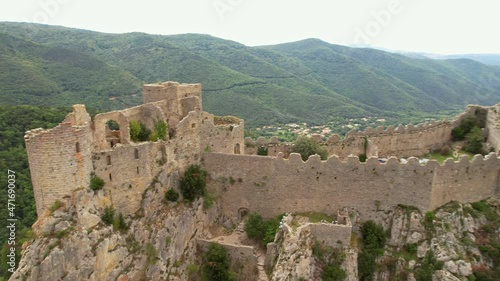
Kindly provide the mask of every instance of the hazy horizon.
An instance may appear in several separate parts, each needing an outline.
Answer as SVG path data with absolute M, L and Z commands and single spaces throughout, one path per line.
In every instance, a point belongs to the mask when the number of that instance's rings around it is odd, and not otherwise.
M 310 38 L 316 38 L 329 43 L 355 47 L 360 46 L 396 51 L 447 55 L 454 54 L 500 54 L 500 37 L 496 36 L 500 20 L 496 15 L 496 11 L 500 10 L 500 4 L 492 0 L 480 0 L 473 3 L 442 0 L 437 3 L 429 0 L 377 0 L 366 3 L 362 1 L 349 2 L 318 0 L 312 5 L 304 1 L 293 2 L 281 0 L 266 2 L 262 0 L 244 1 L 246 0 L 171 1 L 149 0 L 148 4 L 113 0 L 102 2 L 90 0 L 84 2 L 72 0 L 27 0 L 22 2 L 0 4 L 0 21 L 39 23 L 116 34 L 134 32 L 162 35 L 171 35 L 191 33 L 205 34 L 241 43 L 248 46 L 270 45 L 298 41 Z

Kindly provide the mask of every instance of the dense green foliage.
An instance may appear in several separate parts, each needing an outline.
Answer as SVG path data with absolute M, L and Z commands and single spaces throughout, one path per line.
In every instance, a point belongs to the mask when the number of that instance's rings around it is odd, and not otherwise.
M 418 281 L 422 281 L 433 280 L 432 276 L 436 270 L 440 270 L 444 267 L 444 262 L 438 261 L 434 254 L 433 250 L 429 250 L 424 258 L 417 268 L 415 268 L 415 277 Z
M 113 228 L 114 230 L 125 231 L 128 229 L 128 225 L 126 224 L 125 219 L 122 213 L 119 213 L 119 215 L 113 219 Z
M 172 202 L 176 202 L 179 198 L 180 196 L 178 192 L 171 188 L 165 193 L 165 200 Z
M 137 121 L 136 120 L 132 120 L 129 124 L 130 132 L 130 139 L 135 142 L 141 142 L 148 141 L 150 140 L 151 132 L 144 124 Z
M 221 281 L 230 281 L 235 280 L 235 276 L 234 272 L 230 271 L 230 258 L 227 249 L 221 245 L 217 243 L 210 243 L 207 251 L 203 257 L 202 276 L 202 280 L 210 281 L 214 280 Z
M 264 146 L 259 146 L 257 149 L 257 155 L 262 156 L 268 156 L 268 148 Z
M 204 109 L 218 115 L 233 115 L 243 117 L 248 126 L 293 122 L 326 123 L 337 116 L 352 118 L 368 116 L 378 116 L 407 123 L 413 118 L 423 119 L 439 110 L 461 108 L 467 104 L 494 104 L 500 96 L 500 68 L 481 64 L 471 60 L 437 60 L 417 59 L 372 49 L 352 48 L 330 44 L 314 39 L 266 47 L 248 47 L 238 43 L 208 36 L 195 34 L 170 36 L 149 35 L 140 33 L 108 34 L 44 25 L 13 23 L 0 23 L 0 72 L 6 74 L 0 77 L 0 99 L 2 103 L 19 104 L 69 105 L 75 103 L 86 103 L 102 109 L 117 109 L 140 103 L 141 84 L 169 80 L 185 82 L 202 82 L 204 91 Z
M 471 132 L 471 130 L 475 127 L 479 127 L 479 120 L 475 117 L 467 117 L 462 121 L 460 125 L 452 130 L 452 140 L 456 141 L 460 140 L 464 140 L 467 134 Z
M 105 207 L 103 215 L 102 214 L 101 219 L 106 225 L 110 225 L 113 223 L 115 211 L 113 207 L 111 206 L 107 206 L 109 207 Z
M 199 197 L 206 195 L 206 181 L 207 173 L 202 169 L 200 165 L 190 165 L 183 176 L 180 181 L 180 190 L 183 198 L 189 201 L 193 201 Z
M 293 153 L 298 153 L 300 154 L 303 161 L 307 161 L 310 156 L 316 154 L 320 156 L 322 160 L 326 160 L 328 156 L 328 153 L 325 147 L 321 145 L 313 139 L 303 136 L 297 139 L 291 149 L 292 154 Z
M 345 259 L 345 255 L 340 248 L 334 249 L 331 247 L 321 245 L 320 241 L 315 241 L 313 245 L 312 252 L 313 256 L 318 260 L 320 265 L 322 269 L 321 277 L 323 281 L 344 281 L 347 275 L 341 266 L 342 263 Z
M 258 241 L 264 247 L 269 243 L 274 241 L 275 236 L 279 229 L 279 225 L 282 215 L 276 217 L 268 220 L 264 220 L 261 215 L 255 213 L 251 213 L 248 217 L 244 227 L 246 233 L 249 238 Z
M 152 135 L 151 133 L 150 140 L 153 141 L 164 140 L 165 142 L 168 130 L 168 127 L 165 121 L 161 120 L 159 120 L 154 122 L 154 131 Z
M 464 148 L 465 151 L 470 153 L 477 154 L 482 154 L 484 153 L 483 148 L 483 141 L 482 132 L 480 128 L 478 127 L 474 127 L 466 136 L 466 144 Z
M 19 255 L 21 243 L 25 241 L 29 237 L 31 226 L 35 221 L 37 216 L 31 182 L 27 155 L 25 150 L 24 137 L 25 131 L 39 127 L 46 128 L 53 127 L 63 120 L 65 115 L 70 111 L 70 108 L 54 108 L 27 106 L 0 106 L 0 172 L 0 194 L 7 194 L 7 170 L 9 169 L 16 172 L 16 204 L 15 215 L 18 220 L 17 225 L 17 247 Z M 0 249 L 0 278 L 6 278 L 10 275 L 7 269 L 6 257 L 8 248 L 6 244 L 8 233 L 8 229 L 3 226 L 0 230 L 1 251 Z M 5 222 L 8 214 L 7 209 L 7 196 L 0 196 L 0 221 Z
M 376 262 L 376 258 L 383 255 L 384 247 L 387 240 L 387 234 L 383 229 L 382 225 L 378 224 L 371 220 L 364 222 L 361 226 L 360 231 L 362 235 L 363 239 L 363 248 L 362 252 L 358 256 L 358 263 L 359 277 L 361 281 L 365 281 L 372 280 L 375 272 L 377 268 Z
M 100 190 L 104 187 L 105 183 L 103 179 L 95 175 L 94 174 L 91 178 L 90 183 L 90 188 L 95 191 Z

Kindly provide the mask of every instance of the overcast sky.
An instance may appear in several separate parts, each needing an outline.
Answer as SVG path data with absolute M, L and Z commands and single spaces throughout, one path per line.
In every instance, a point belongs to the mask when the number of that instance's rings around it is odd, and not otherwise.
M 120 33 L 136 31 L 157 34 L 202 33 L 236 41 L 250 46 L 265 45 L 295 41 L 307 38 L 318 38 L 331 43 L 347 45 L 369 45 L 388 49 L 446 54 L 467 53 L 500 53 L 500 1 L 496 0 L 357 0 L 318 0 L 308 1 L 286 0 L 145 0 L 141 1 L 115 0 L 26 0 L 19 1 L 2 0 L 0 4 L 0 21 L 23 21 L 43 23 L 114 33 Z

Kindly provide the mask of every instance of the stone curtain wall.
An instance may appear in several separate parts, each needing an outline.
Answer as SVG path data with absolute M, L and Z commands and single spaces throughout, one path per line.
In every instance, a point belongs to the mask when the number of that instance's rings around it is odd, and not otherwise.
M 465 112 L 459 115 L 452 121 L 445 120 L 428 122 L 416 125 L 399 126 L 396 128 L 389 126 L 387 128 L 379 127 L 374 129 L 369 127 L 364 131 L 350 130 L 343 139 L 338 135 L 331 136 L 327 141 L 323 143 L 327 149 L 329 155 L 336 155 L 343 159 L 351 155 L 357 156 L 364 153 L 364 149 L 365 137 L 368 141 L 367 152 L 367 156 L 388 157 L 392 156 L 401 157 L 405 157 L 420 156 L 439 149 L 450 142 L 452 129 L 460 125 L 463 120 L 470 116 L 477 116 L 480 121 L 486 125 L 486 134 L 490 143 L 495 147 L 500 147 L 500 129 L 498 123 L 500 120 L 496 108 L 500 109 L 500 105 L 488 108 L 479 106 L 472 105 L 467 107 Z M 252 155 L 256 155 L 258 147 L 263 146 L 267 148 L 270 156 L 276 156 L 281 152 L 287 158 L 291 147 L 291 143 L 279 143 L 277 138 L 271 138 L 268 142 L 264 137 L 259 137 L 255 142 L 250 138 L 245 139 L 246 148 L 246 154 Z
M 46 208 L 49 208 L 56 200 L 68 195 L 75 189 L 89 186 L 90 176 L 92 169 L 91 155 L 92 149 L 92 135 L 90 121 L 90 117 L 85 110 L 85 107 L 81 105 L 75 105 L 72 113 L 68 114 L 64 122 L 53 128 L 48 130 L 38 129 L 28 131 L 25 136 L 26 148 L 29 162 L 37 213 L 40 216 Z
M 430 210 L 449 200 L 474 201 L 491 196 L 498 192 L 497 180 L 499 163 L 496 157 L 490 156 L 488 160 L 476 159 L 470 165 L 470 179 L 465 180 L 466 176 L 456 179 L 457 171 L 464 163 L 449 163 L 442 167 L 434 161 L 421 166 L 416 158 L 410 158 L 407 164 L 401 164 L 394 158 L 390 158 L 386 164 L 379 164 L 376 158 L 371 158 L 365 163 L 360 163 L 356 157 L 349 157 L 344 163 L 334 156 L 323 162 L 316 156 L 312 156 L 307 162 L 303 162 L 298 154 L 291 154 L 290 159 L 243 155 L 228 155 L 212 153 L 204 155 L 204 165 L 211 177 L 210 188 L 216 190 L 220 196 L 224 213 L 236 223 L 238 219 L 238 209 L 245 208 L 258 213 L 268 218 L 287 212 L 303 212 L 314 211 L 333 214 L 343 207 L 359 211 L 364 220 L 376 219 L 378 211 L 399 204 L 414 206 L 423 211 Z M 234 184 L 223 184 L 222 178 L 234 178 Z
M 500 193 L 499 188 L 499 183 L 500 161 L 493 152 L 484 158 L 480 155 L 476 155 L 471 162 L 466 156 L 462 157 L 460 161 L 456 162 L 450 159 L 443 165 L 437 167 L 433 181 L 432 198 L 431 208 L 434 209 L 452 200 L 462 202 L 474 202 Z
M 490 108 L 488 112 L 486 123 L 486 127 L 488 128 L 488 140 L 496 150 L 496 154 L 500 156 L 500 104 L 497 104 L 497 105 Z

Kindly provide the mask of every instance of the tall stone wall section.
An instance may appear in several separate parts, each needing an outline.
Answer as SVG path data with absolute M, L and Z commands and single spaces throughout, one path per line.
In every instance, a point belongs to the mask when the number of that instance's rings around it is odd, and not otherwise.
M 92 168 L 92 162 L 91 158 L 93 138 L 91 129 L 90 116 L 86 113 L 84 105 L 75 105 L 72 111 L 61 124 L 49 130 L 37 129 L 28 131 L 25 136 L 26 149 L 28 157 L 37 212 L 40 216 L 45 209 L 50 207 L 57 199 L 61 199 L 64 195 L 69 195 L 72 190 L 83 187 L 89 187 L 90 175 Z
M 457 163 L 450 159 L 443 165 L 438 167 L 434 174 L 432 189 L 432 201 L 431 208 L 434 209 L 450 201 L 469 202 L 479 201 L 495 194 L 500 194 L 499 175 L 500 169 L 499 160 L 493 152 L 484 158 L 480 155 L 476 155 L 472 161 L 469 161 L 468 156 L 463 156 Z
M 112 201 L 115 209 L 126 215 L 136 212 L 140 207 L 143 192 L 148 188 L 163 170 L 170 171 L 182 172 L 189 164 L 198 163 L 201 157 L 200 134 L 201 112 L 192 111 L 177 126 L 177 137 L 164 141 L 131 143 L 127 145 L 118 145 L 111 149 L 94 152 L 93 159 L 95 174 L 105 181 L 105 189 L 111 191 Z
M 201 147 L 206 152 L 211 152 L 231 154 L 245 154 L 244 135 L 244 124 L 243 120 L 234 117 L 236 122 L 229 124 L 216 124 L 213 115 L 205 112 L 203 112 L 202 122 L 201 139 L 202 142 Z
M 314 238 L 322 244 L 334 248 L 338 248 L 344 246 L 349 246 L 352 233 L 352 225 L 344 225 L 329 223 L 311 223 L 303 226 L 302 231 L 307 230 L 312 234 Z
M 488 130 L 488 135 L 487 140 L 495 149 L 496 154 L 500 156 L 500 104 L 497 104 L 497 105 L 490 108 L 489 109 L 486 122 L 486 127 Z
M 450 163 L 441 167 L 435 160 L 421 166 L 416 158 L 410 157 L 407 164 L 401 164 L 393 156 L 384 164 L 379 164 L 376 158 L 369 158 L 366 163 L 360 163 L 357 157 L 350 157 L 344 162 L 333 156 L 326 161 L 320 161 L 319 156 L 312 156 L 307 162 L 303 162 L 298 154 L 291 154 L 289 160 L 278 157 L 269 157 L 242 155 L 229 155 L 212 153 L 204 156 L 204 164 L 212 179 L 210 186 L 220 194 L 224 213 L 235 222 L 239 219 L 239 210 L 246 209 L 257 212 L 266 217 L 272 217 L 282 213 L 315 211 L 333 214 L 344 207 L 358 211 L 364 219 L 377 218 L 377 211 L 399 204 L 414 206 L 423 211 L 430 210 L 448 200 L 459 200 L 464 202 L 475 201 L 498 193 L 498 176 L 499 160 L 491 155 L 486 161 L 479 157 L 468 165 L 471 172 L 469 181 L 460 182 L 461 178 L 456 178 L 457 171 L 464 163 Z M 224 184 L 223 178 L 235 178 L 234 185 Z M 454 190 L 449 192 L 443 190 Z

